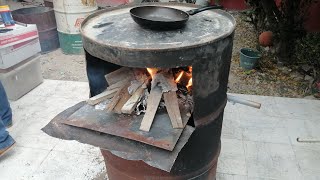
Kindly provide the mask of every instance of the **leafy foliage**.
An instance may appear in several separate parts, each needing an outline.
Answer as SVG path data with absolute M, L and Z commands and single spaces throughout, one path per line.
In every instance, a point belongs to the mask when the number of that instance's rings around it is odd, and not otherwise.
M 313 76 L 315 77 L 320 76 L 315 73 L 320 70 L 320 44 L 319 46 L 320 40 L 320 33 L 308 33 L 307 35 L 302 38 L 297 40 L 295 46 L 295 52 L 294 57 L 295 55 L 294 62 L 292 63 L 301 64 L 308 64 L 312 66 L 315 70 Z
M 294 48 L 292 47 L 298 38 L 299 39 L 304 37 L 306 33 L 303 27 L 303 24 L 308 16 L 308 11 L 311 4 L 315 2 L 315 0 L 281 0 L 281 3 L 277 5 L 274 0 L 246 0 L 247 3 L 253 8 L 247 13 L 250 19 L 250 21 L 255 27 L 258 33 L 268 30 L 272 31 L 274 35 L 274 42 L 276 49 L 276 55 L 280 61 L 290 64 L 292 57 L 294 54 Z

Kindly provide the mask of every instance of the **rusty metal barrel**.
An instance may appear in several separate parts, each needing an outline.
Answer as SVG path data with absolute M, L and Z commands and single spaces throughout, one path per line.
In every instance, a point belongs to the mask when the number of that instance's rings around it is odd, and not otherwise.
M 212 119 L 212 123 L 201 128 L 197 128 L 196 130 L 192 135 L 188 142 L 179 154 L 170 173 L 150 166 L 142 161 L 137 161 L 127 160 L 116 156 L 106 150 L 100 149 L 105 160 L 108 176 L 110 180 L 192 180 L 211 180 L 215 179 L 218 159 L 221 147 L 220 138 L 221 130 L 222 126 L 223 112 L 220 112 L 218 118 Z
M 45 7 L 49 7 L 53 8 L 54 7 L 53 4 L 53 0 L 44 0 L 44 3 Z
M 125 67 L 150 68 L 172 68 L 192 66 L 194 112 L 188 124 L 194 126 L 195 130 L 176 158 L 174 164 L 169 172 L 151 166 L 147 159 L 131 159 L 127 157 L 117 155 L 117 152 L 101 149 L 106 164 L 109 180 L 152 180 L 156 179 L 167 180 L 210 180 L 215 179 L 217 164 L 221 146 L 220 141 L 224 109 L 227 102 L 227 88 L 232 52 L 235 23 L 234 18 L 226 12 L 221 10 L 211 10 L 191 16 L 185 28 L 174 31 L 154 31 L 142 28 L 131 19 L 129 12 L 133 5 L 121 7 L 112 8 L 95 13 L 86 18 L 82 24 L 81 31 L 84 49 L 91 56 L 87 56 L 87 62 L 99 59 L 101 62 L 105 61 L 107 67 L 110 63 Z M 194 5 L 170 3 L 151 3 L 150 5 L 168 6 L 186 11 L 198 7 Z M 147 156 L 153 157 L 153 153 Z
M 28 24 L 36 24 L 38 29 L 41 48 L 42 53 L 50 52 L 51 51 L 56 49 L 60 47 L 57 29 L 56 21 L 53 8 L 48 7 L 32 7 L 28 8 L 24 8 L 16 10 L 12 12 L 12 15 L 15 21 L 16 21 Z

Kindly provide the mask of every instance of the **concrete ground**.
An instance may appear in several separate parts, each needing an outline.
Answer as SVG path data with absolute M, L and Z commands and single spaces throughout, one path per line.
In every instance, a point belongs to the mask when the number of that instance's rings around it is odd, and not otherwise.
M 262 96 L 240 95 L 235 95 L 262 103 L 262 108 L 258 110 L 241 105 L 229 103 L 226 108 L 222 136 L 222 149 L 218 165 L 217 180 L 254 180 L 259 179 L 267 180 L 272 179 L 287 180 L 300 179 L 313 180 L 320 179 L 320 143 L 300 143 L 296 141 L 296 137 L 307 138 L 315 138 L 320 140 L 320 101 L 301 99 L 294 99 Z M 17 142 L 17 146 L 0 159 L 0 180 L 31 179 L 64 179 L 68 180 L 79 179 L 104 179 L 105 171 L 103 159 L 98 148 L 72 141 L 61 140 L 48 136 L 40 130 L 58 113 L 88 97 L 88 85 L 84 82 L 61 81 L 55 80 L 46 80 L 41 85 L 17 101 L 11 103 L 14 114 L 14 125 L 8 130 Z

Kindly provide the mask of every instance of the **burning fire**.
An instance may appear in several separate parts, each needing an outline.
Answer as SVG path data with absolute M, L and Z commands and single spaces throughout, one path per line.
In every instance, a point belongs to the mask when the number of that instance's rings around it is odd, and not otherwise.
M 184 71 L 181 71 L 175 81 L 177 84 L 179 82 L 182 77 L 184 73 Z
M 157 73 L 158 69 L 154 68 L 147 68 L 148 73 L 150 74 L 152 79 L 153 79 L 154 75 Z
M 187 86 L 186 86 L 189 91 L 190 88 L 190 86 L 191 88 L 193 84 L 192 81 L 192 66 L 189 66 L 189 71 L 191 75 L 191 77 L 188 82 Z
M 177 76 L 176 75 L 175 83 L 180 83 L 181 85 L 185 85 L 188 90 L 190 90 L 192 86 L 192 66 L 189 66 L 188 69 L 188 71 L 183 71 L 183 70 L 179 72 Z M 155 75 L 158 71 L 158 69 L 156 68 L 147 68 L 147 70 L 151 77 L 153 79 Z
M 187 85 L 186 86 L 188 90 L 189 90 L 189 89 L 192 85 L 192 78 L 190 78 Z

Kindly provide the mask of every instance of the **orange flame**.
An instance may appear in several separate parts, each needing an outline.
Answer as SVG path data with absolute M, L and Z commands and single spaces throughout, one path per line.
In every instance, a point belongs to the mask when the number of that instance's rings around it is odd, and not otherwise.
M 189 66 L 189 72 L 192 73 L 192 66 Z
M 156 74 L 158 70 L 155 68 L 147 68 L 148 73 L 150 74 L 152 79 L 153 79 L 154 75 Z
M 184 73 L 184 71 L 181 71 L 177 78 L 176 78 L 175 82 L 178 83 L 182 77 Z
M 188 90 L 192 85 L 192 78 L 190 78 L 186 87 L 187 87 Z

